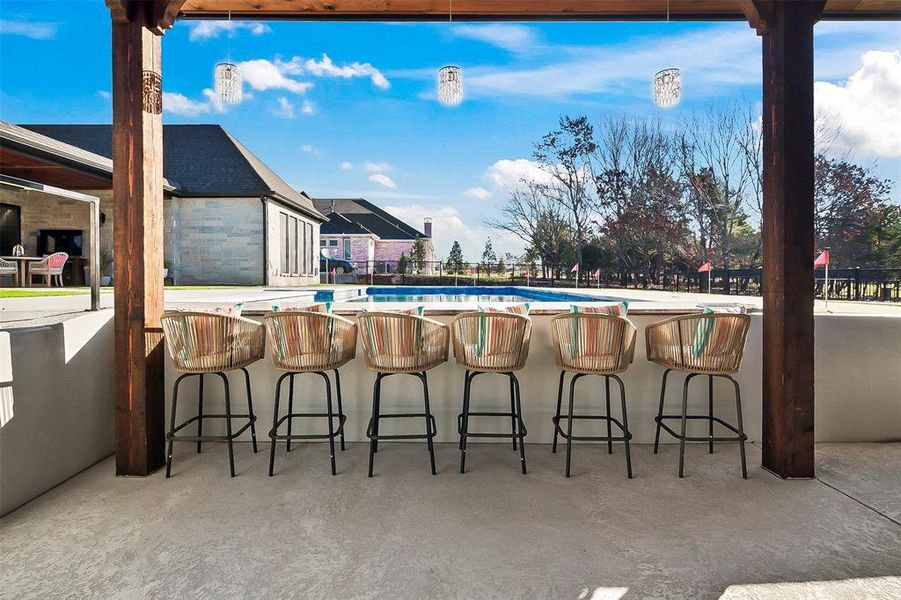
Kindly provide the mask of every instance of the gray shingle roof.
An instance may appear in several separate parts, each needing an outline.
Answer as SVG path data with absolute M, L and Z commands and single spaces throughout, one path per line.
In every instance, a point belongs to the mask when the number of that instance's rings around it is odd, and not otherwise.
M 244 146 L 218 125 L 163 125 L 164 176 L 174 186 L 176 195 L 188 197 L 229 196 L 233 197 L 272 196 L 321 221 L 325 218 L 314 207 L 310 197 L 293 189 Z M 27 124 L 20 127 L 109 159 L 112 155 L 112 129 L 110 125 Z
M 322 228 L 322 233 L 343 234 L 350 234 L 361 233 L 360 229 L 371 233 L 384 240 L 412 240 L 418 237 L 425 239 L 425 234 L 368 201 L 363 199 L 330 199 L 316 198 L 313 202 L 317 209 L 325 214 L 336 213 L 344 218 L 340 221 L 334 219 L 329 228 Z

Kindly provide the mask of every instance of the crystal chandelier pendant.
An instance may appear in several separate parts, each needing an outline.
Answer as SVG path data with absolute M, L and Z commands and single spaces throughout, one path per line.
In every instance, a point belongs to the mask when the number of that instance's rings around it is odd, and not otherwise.
M 463 77 L 462 70 L 459 66 L 449 65 L 439 69 L 438 74 L 438 99 L 443 105 L 451 107 L 459 105 L 463 100 L 464 96 Z
M 681 77 L 679 68 L 668 68 L 657 72 L 654 77 L 653 92 L 654 101 L 658 106 L 666 108 L 675 106 L 680 102 L 681 96 Z
M 235 64 L 227 62 L 216 64 L 215 71 L 215 92 L 223 102 L 231 104 L 239 104 L 242 100 L 242 80 L 239 69 Z

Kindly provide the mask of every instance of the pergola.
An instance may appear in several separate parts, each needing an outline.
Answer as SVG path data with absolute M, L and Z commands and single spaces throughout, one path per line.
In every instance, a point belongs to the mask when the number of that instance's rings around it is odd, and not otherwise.
M 762 39 L 764 191 L 763 222 L 764 285 L 763 344 L 763 467 L 782 478 L 808 478 L 814 475 L 814 169 L 813 26 L 820 19 L 853 20 L 901 19 L 901 0 L 453 0 L 453 17 L 458 20 L 663 20 L 746 20 Z M 147 475 L 164 463 L 163 347 L 160 320 L 163 307 L 163 202 L 161 37 L 176 19 L 221 19 L 231 11 L 232 18 L 303 20 L 444 20 L 449 15 L 447 0 L 106 0 L 112 16 L 114 212 L 115 292 L 116 469 L 118 475 Z

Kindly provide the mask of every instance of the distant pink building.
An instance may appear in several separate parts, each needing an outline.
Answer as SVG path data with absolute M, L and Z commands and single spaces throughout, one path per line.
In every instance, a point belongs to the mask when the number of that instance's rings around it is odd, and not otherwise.
M 314 204 L 318 211 L 327 216 L 329 220 L 320 227 L 320 247 L 328 252 L 329 256 L 353 261 L 361 269 L 371 268 L 378 272 L 394 272 L 402 254 L 410 258 L 413 244 L 418 236 L 424 242 L 427 262 L 436 260 L 431 236 L 432 220 L 426 218 L 423 225 L 424 231 L 420 231 L 364 199 L 315 199 Z M 431 271 L 431 264 L 426 270 Z

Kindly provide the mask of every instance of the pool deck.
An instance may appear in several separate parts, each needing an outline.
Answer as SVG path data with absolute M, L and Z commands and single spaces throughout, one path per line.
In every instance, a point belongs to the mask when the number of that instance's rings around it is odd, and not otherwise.
M 367 286 L 319 286 L 302 288 L 244 287 L 205 289 L 166 289 L 165 294 L 166 308 L 200 308 L 226 304 L 244 303 L 246 314 L 253 316 L 268 312 L 276 301 L 311 301 L 316 293 L 334 289 L 338 294 L 334 310 L 343 314 L 352 314 L 360 311 L 365 303 L 346 301 L 365 293 Z M 584 288 L 542 288 L 547 290 L 596 296 L 601 300 L 611 297 L 630 298 L 630 314 L 678 314 L 698 310 L 698 303 L 721 303 L 740 304 L 755 312 L 762 310 L 762 301 L 760 297 L 610 288 Z M 89 308 L 89 295 L 50 296 L 0 299 L 0 328 L 53 324 L 83 313 Z M 901 303 L 852 302 L 831 300 L 827 305 L 821 300 L 816 300 L 815 307 L 816 314 L 850 314 L 890 316 L 901 317 Z M 445 303 L 429 303 L 426 312 L 432 315 L 448 315 L 477 308 L 477 303 L 449 302 Z M 569 310 L 570 302 L 534 302 L 532 309 L 533 314 L 553 314 Z M 113 308 L 113 293 L 105 290 L 101 295 L 101 308 Z M 383 310 L 409 306 L 409 303 L 379 302 L 378 307 Z

